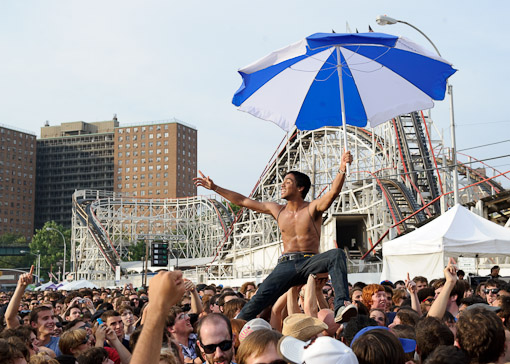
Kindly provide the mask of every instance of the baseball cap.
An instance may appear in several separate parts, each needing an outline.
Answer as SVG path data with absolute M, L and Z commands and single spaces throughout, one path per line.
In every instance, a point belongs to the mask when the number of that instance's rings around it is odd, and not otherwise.
M 272 330 L 271 326 L 268 322 L 263 319 L 260 318 L 256 318 L 249 321 L 244 325 L 239 334 L 239 341 L 241 342 L 250 334 L 254 331 L 262 329 L 267 329 Z

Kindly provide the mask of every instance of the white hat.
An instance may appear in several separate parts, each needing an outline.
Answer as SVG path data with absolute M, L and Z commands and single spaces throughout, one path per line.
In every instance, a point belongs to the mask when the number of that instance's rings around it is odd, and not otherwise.
M 267 329 L 271 330 L 272 328 L 270 324 L 266 321 L 260 318 L 256 318 L 249 321 L 244 325 L 239 334 L 239 341 L 242 342 L 248 335 L 257 330 L 263 329 Z
M 306 364 L 358 364 L 357 358 L 352 350 L 347 346 L 341 342 L 333 338 L 327 336 L 319 337 L 314 340 L 305 342 L 290 336 L 284 336 L 279 341 L 278 346 L 278 350 L 281 356 L 286 360 L 292 363 L 298 364 L 306 362 Z

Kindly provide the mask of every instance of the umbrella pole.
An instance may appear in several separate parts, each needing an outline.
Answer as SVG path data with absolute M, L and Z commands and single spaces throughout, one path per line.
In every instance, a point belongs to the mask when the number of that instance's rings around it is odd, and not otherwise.
M 341 59 L 340 54 L 340 47 L 336 45 L 337 63 L 337 68 L 339 83 L 340 96 L 341 106 L 341 111 L 343 131 L 344 148 L 344 152 L 348 151 L 347 150 L 347 143 L 346 122 L 345 107 L 344 100 L 343 81 L 342 79 L 343 75 Z M 346 166 L 346 176 L 350 176 L 350 166 L 348 163 Z

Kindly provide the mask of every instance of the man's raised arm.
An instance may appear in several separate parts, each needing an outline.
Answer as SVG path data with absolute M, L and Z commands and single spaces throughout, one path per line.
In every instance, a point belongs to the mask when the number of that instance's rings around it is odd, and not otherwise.
M 336 176 L 331 185 L 331 189 L 321 197 L 311 202 L 311 206 L 314 210 L 314 212 L 322 213 L 328 209 L 336 198 L 338 197 L 342 189 L 345 180 L 345 176 L 347 165 L 352 163 L 353 159 L 350 151 L 346 151 L 341 157 L 341 161 L 338 172 Z
M 262 213 L 269 214 L 275 217 L 279 209 L 280 205 L 273 202 L 260 202 L 249 198 L 241 194 L 221 187 L 215 184 L 209 176 L 206 177 L 200 170 L 199 172 L 202 177 L 197 177 L 193 179 L 194 184 L 198 187 L 203 187 L 207 189 L 211 190 L 217 193 L 223 197 L 236 205 L 243 207 Z

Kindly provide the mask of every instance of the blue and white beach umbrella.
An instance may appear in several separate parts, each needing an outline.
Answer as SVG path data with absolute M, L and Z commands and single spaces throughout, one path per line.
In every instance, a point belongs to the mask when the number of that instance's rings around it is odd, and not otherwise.
M 373 127 L 402 114 L 434 107 L 434 100 L 444 100 L 447 80 L 456 71 L 450 63 L 406 38 L 380 33 L 341 34 L 337 33 L 316 33 L 301 41 L 277 51 L 239 70 L 244 82 L 233 97 L 233 103 L 239 109 L 262 119 L 272 121 L 288 132 L 295 126 L 301 130 L 311 130 L 326 126 L 338 126 L 346 124 L 363 127 L 368 124 Z

